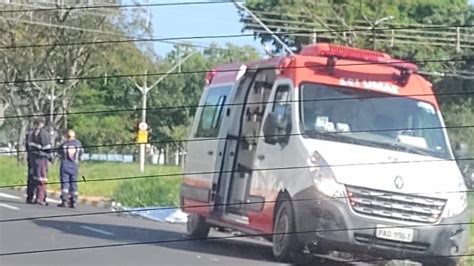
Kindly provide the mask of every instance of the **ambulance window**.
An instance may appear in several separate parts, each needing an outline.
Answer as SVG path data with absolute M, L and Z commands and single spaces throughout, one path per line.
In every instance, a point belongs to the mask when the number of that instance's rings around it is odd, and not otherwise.
M 222 118 L 222 115 L 227 96 L 230 90 L 230 87 L 219 87 L 217 88 L 211 88 L 208 94 L 202 110 L 200 119 L 198 127 L 196 132 L 195 137 L 217 137 L 218 135 Z
M 287 85 L 280 85 L 277 89 L 275 96 L 274 104 L 273 108 L 273 112 L 282 117 L 287 121 L 288 125 L 289 126 L 290 126 L 291 120 L 291 114 L 290 93 L 290 87 Z

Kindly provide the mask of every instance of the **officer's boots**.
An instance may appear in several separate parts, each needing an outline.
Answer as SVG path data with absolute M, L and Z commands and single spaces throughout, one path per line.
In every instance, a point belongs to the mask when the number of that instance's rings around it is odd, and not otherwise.
M 72 197 L 70 201 L 69 206 L 71 208 L 76 208 L 76 201 L 74 197 Z

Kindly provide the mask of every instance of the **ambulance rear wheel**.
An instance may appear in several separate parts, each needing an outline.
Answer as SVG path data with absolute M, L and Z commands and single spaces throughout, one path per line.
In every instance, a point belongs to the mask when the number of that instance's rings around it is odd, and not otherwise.
M 208 235 L 210 230 L 210 225 L 206 222 L 205 218 L 199 215 L 192 213 L 188 215 L 187 226 L 187 232 L 188 236 L 198 239 L 205 238 L 207 238 Z
M 273 254 L 276 260 L 282 262 L 296 262 L 302 259 L 302 249 L 300 244 L 295 233 L 295 225 L 294 214 L 291 202 L 288 200 L 281 203 L 278 208 L 274 221 L 273 240 L 272 238 L 273 246 Z

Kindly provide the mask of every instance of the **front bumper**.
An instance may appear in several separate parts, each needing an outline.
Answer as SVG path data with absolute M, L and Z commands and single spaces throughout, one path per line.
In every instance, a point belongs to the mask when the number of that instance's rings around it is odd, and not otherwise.
M 400 223 L 362 216 L 354 213 L 344 199 L 322 199 L 322 195 L 313 187 L 295 195 L 293 203 L 296 220 L 296 230 L 299 240 L 306 244 L 311 244 L 321 252 L 333 250 L 356 253 L 361 253 L 388 259 L 405 259 L 424 262 L 436 259 L 437 264 L 442 260 L 445 266 L 449 261 L 455 262 L 467 251 L 469 240 L 469 210 L 455 217 L 442 219 L 439 224 L 431 225 L 416 225 L 412 226 Z M 412 242 L 408 243 L 381 239 L 376 237 L 376 228 L 379 224 L 394 227 L 399 226 L 414 229 L 414 238 Z

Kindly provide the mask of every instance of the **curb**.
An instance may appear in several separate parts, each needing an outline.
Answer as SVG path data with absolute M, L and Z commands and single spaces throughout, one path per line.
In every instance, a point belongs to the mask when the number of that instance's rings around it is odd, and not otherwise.
M 98 208 L 106 208 L 108 209 L 114 206 L 115 204 L 109 200 L 105 199 L 98 200 L 96 199 L 92 199 L 86 196 L 79 196 L 78 201 L 77 203 L 82 205 L 95 207 Z M 62 193 L 58 191 L 48 190 L 47 191 L 48 198 L 60 198 L 61 194 Z M 26 192 L 26 188 L 24 187 L 13 187 L 12 190 Z

